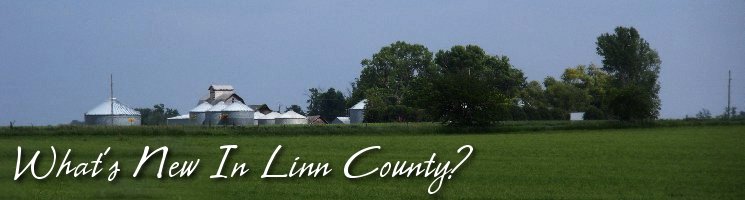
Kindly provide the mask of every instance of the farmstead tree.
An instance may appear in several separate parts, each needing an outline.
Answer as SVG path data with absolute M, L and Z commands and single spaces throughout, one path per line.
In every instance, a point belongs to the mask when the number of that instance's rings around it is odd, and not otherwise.
M 660 104 L 660 100 L 658 94 L 660 87 L 658 80 L 661 62 L 657 53 L 639 34 L 635 28 L 631 27 L 617 27 L 614 34 L 605 33 L 597 38 L 597 52 L 602 58 L 603 68 L 611 77 L 611 81 L 608 98 L 610 110 L 613 116 L 621 120 L 636 120 L 655 119 L 659 116 Z
M 455 125 L 487 125 L 499 120 L 503 120 L 508 113 L 514 99 L 525 84 L 525 78 L 522 72 L 512 66 L 506 56 L 492 56 L 487 54 L 479 46 L 473 45 L 455 46 L 445 51 L 441 50 L 436 54 L 435 63 L 437 67 L 437 71 L 431 80 L 432 82 L 428 97 L 429 113 L 443 122 Z

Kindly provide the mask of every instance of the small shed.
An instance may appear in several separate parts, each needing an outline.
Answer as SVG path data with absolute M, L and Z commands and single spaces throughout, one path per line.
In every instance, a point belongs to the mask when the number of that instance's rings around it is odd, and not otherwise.
M 321 115 L 316 115 L 312 116 L 307 116 L 307 120 L 309 124 L 315 124 L 319 125 L 326 124 L 328 123 L 319 116 Z
M 570 114 L 570 121 L 580 121 L 584 120 L 584 118 L 585 112 L 573 112 L 571 113 Z
M 350 118 L 348 117 L 337 117 L 330 123 L 333 124 L 350 124 Z

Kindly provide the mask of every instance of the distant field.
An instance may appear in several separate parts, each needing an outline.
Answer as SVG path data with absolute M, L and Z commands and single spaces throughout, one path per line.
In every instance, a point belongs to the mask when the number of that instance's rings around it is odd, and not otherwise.
M 485 133 L 481 130 L 463 130 L 479 134 L 458 134 L 455 129 L 442 130 L 436 126 L 421 124 L 359 127 L 329 126 L 302 130 L 296 127 L 262 128 L 144 128 L 124 129 L 72 127 L 48 128 L 0 129 L 0 199 L 36 198 L 89 199 L 142 199 L 159 198 L 182 199 L 233 199 L 272 198 L 355 199 L 364 198 L 387 199 L 437 198 L 460 199 L 745 199 L 745 125 L 676 126 L 668 124 L 648 128 L 600 129 L 594 124 L 571 125 L 564 122 L 546 122 L 538 125 L 521 124 L 493 130 L 505 134 Z M 347 157 L 364 147 L 380 145 L 382 150 L 370 152 L 355 168 L 360 171 L 380 166 L 384 162 L 402 160 L 422 162 L 436 152 L 440 160 L 461 160 L 454 150 L 466 143 L 475 146 L 474 155 L 451 180 L 446 180 L 441 190 L 435 195 L 427 195 L 427 188 L 434 178 L 387 178 L 368 177 L 357 180 L 346 179 L 342 170 Z M 22 146 L 26 155 L 33 150 L 41 150 L 47 155 L 52 144 L 61 152 L 71 147 L 73 161 L 89 162 L 107 147 L 112 147 L 108 161 L 119 160 L 122 170 L 115 182 L 105 181 L 106 169 L 96 180 L 89 177 L 73 178 L 67 177 L 36 180 L 27 174 L 22 181 L 13 181 L 18 146 Z M 157 164 L 152 162 L 138 179 L 131 176 L 145 145 L 160 147 L 164 145 L 170 147 L 170 162 L 201 158 L 199 169 L 192 178 L 154 178 Z M 305 162 L 329 162 L 333 170 L 330 176 L 318 178 L 259 179 L 265 165 L 276 145 L 283 145 L 283 153 L 275 160 L 274 173 L 286 172 L 297 155 Z M 251 170 L 246 177 L 219 180 L 208 179 L 218 165 L 223 153 L 219 145 L 236 144 L 240 148 L 232 153 L 231 162 L 246 162 Z M 45 166 L 38 171 L 47 171 Z M 446 134 L 433 134 L 440 131 Z

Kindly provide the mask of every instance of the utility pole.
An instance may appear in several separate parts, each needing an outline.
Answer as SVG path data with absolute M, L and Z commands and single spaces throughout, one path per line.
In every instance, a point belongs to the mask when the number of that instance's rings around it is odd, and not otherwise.
M 114 73 L 110 74 L 110 111 L 111 117 L 110 115 L 111 120 L 111 124 L 113 127 L 114 123 L 114 114 L 113 107 L 114 103 L 113 86 L 113 74 Z
M 731 119 L 731 79 L 732 81 L 731 74 L 731 70 L 729 70 L 728 73 L 728 100 L 726 113 L 727 119 Z

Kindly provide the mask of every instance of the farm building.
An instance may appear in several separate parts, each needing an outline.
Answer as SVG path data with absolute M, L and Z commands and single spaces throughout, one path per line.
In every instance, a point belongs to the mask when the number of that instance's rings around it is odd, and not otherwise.
M 219 102 L 223 102 L 227 104 L 230 104 L 234 102 L 240 102 L 245 104 L 244 100 L 240 96 L 236 94 L 234 89 L 232 85 L 210 85 L 209 89 L 209 94 L 201 98 L 198 102 L 198 104 L 205 102 L 207 102 L 213 105 L 217 104 Z
M 312 116 L 307 116 L 307 120 L 309 124 L 326 124 L 328 123 L 319 116 L 321 115 L 316 115 Z
M 273 112 L 266 104 L 262 104 L 260 105 L 247 105 L 251 108 L 256 112 L 259 113 L 263 114 L 267 114 Z
M 207 111 L 213 106 L 207 102 L 203 102 L 196 107 L 189 111 L 189 115 L 191 120 L 191 123 L 195 125 L 201 125 L 205 124 L 206 120 L 206 111 Z
M 356 104 L 350 108 L 349 109 L 349 115 L 350 123 L 354 124 L 355 123 L 360 123 L 364 122 L 364 114 L 367 101 L 368 100 L 364 99 Z
M 234 102 L 229 105 L 222 110 L 223 116 L 227 118 L 226 125 L 238 125 L 242 126 L 249 125 L 253 125 L 254 117 L 254 110 L 244 104 L 240 102 Z
M 253 125 L 258 125 L 259 121 L 257 120 L 259 119 L 265 116 L 265 115 L 260 112 L 256 111 L 254 113 L 253 119 L 254 119 L 253 121 Z
M 275 124 L 276 120 L 276 117 L 282 115 L 277 112 L 272 112 L 265 115 L 264 115 L 257 119 L 258 121 L 257 125 L 271 125 Z
M 348 117 L 338 117 L 334 119 L 331 123 L 332 124 L 350 124 L 350 118 Z
M 573 112 L 571 113 L 570 114 L 570 121 L 580 121 L 584 120 L 584 116 L 585 112 Z
M 169 118 L 168 117 L 166 121 L 167 125 L 191 125 L 190 114 L 185 114 L 187 115 L 182 115 Z
M 109 100 L 102 103 L 92 109 L 84 114 L 85 124 L 90 125 L 105 125 L 128 126 L 137 126 L 141 125 L 141 116 L 139 112 L 129 107 L 122 104 L 114 98 L 110 98 Z
M 221 125 L 225 124 L 226 120 L 225 122 L 223 115 L 222 110 L 228 106 L 222 101 L 220 101 L 209 109 L 208 111 L 207 109 L 205 116 L 206 116 L 205 123 L 209 125 Z
M 275 123 L 278 124 L 288 125 L 293 124 L 307 124 L 308 122 L 309 121 L 305 118 L 307 117 L 290 110 L 286 112 L 275 118 Z

